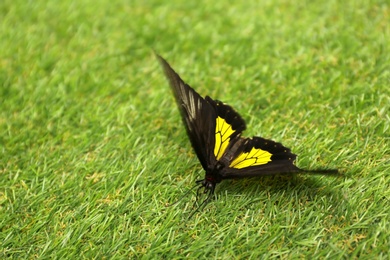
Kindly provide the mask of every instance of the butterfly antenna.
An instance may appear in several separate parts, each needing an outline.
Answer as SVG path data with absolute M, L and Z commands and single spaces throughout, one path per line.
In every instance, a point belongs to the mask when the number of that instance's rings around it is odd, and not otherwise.
M 198 212 L 202 209 L 208 204 L 211 199 L 214 192 L 215 187 L 213 187 L 209 189 L 206 188 L 204 192 L 204 193 L 208 193 L 207 196 L 197 208 L 189 215 L 188 219 L 192 218 L 193 215 Z M 194 204 L 194 208 L 196 203 L 197 205 L 198 198 L 200 197 L 199 193 L 202 187 L 204 186 L 200 186 L 197 191 L 197 195 L 195 203 Z
M 199 185 L 197 184 L 195 184 L 195 185 L 184 193 L 178 200 L 173 203 L 168 205 L 168 207 L 170 207 L 177 204 L 192 191 Z

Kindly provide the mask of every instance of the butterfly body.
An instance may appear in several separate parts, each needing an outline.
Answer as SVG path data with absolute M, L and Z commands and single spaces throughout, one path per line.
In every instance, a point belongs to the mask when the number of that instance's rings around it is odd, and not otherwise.
M 200 185 L 198 192 L 204 187 L 204 192 L 209 194 L 208 199 L 213 193 L 217 184 L 226 179 L 234 179 L 286 173 L 293 173 L 306 172 L 306 170 L 301 169 L 294 165 L 296 155 L 291 153 L 290 149 L 285 147 L 280 143 L 260 137 L 245 138 L 240 135 L 246 128 L 245 122 L 237 112 L 232 107 L 212 98 L 208 96 L 204 98 L 199 95 L 196 91 L 183 81 L 180 77 L 163 58 L 157 55 L 160 62 L 168 79 L 180 111 L 188 135 L 192 145 L 202 166 L 205 171 L 205 178 L 196 182 Z M 314 170 L 315 172 L 330 173 L 336 173 L 338 170 Z

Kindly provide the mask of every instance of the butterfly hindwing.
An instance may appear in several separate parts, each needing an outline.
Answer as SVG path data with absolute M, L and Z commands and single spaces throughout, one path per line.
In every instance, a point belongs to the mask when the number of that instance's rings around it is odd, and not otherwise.
M 228 166 L 221 173 L 224 179 L 235 178 L 241 178 L 255 176 L 275 174 L 279 173 L 300 172 L 301 170 L 293 164 L 296 157 L 290 150 L 279 143 L 259 137 L 255 137 L 251 138 L 242 138 L 233 145 L 238 148 L 232 147 L 232 150 L 236 153 L 228 158 L 222 158 Z

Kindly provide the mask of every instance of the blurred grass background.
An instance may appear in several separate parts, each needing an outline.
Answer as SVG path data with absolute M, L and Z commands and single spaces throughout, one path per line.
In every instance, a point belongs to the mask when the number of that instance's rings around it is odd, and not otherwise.
M 389 172 L 390 48 L 390 10 L 388 1 L 292 1 L 288 0 L 235 2 L 185 1 L 39 1 L 3 0 L 0 4 L 0 248 L 0 258 L 217 258 L 367 258 L 388 259 L 390 236 Z M 257 135 L 281 142 L 299 155 L 297 165 L 303 168 L 339 168 L 347 177 L 341 178 L 314 176 L 282 176 L 223 182 L 218 186 L 215 200 L 191 219 L 187 219 L 194 200 L 193 194 L 172 207 L 165 207 L 175 201 L 204 174 L 187 138 L 168 84 L 153 54 L 153 50 L 162 55 L 184 79 L 203 96 L 208 95 L 232 105 L 247 122 L 246 136 Z

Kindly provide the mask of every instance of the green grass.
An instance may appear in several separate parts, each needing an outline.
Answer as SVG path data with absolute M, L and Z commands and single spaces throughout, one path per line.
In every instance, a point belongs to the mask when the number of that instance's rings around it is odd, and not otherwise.
M 228 1 L 189 3 L 182 1 L 40 1 L 2 0 L 0 8 L 0 258 L 119 258 L 250 258 L 331 258 L 388 259 L 390 242 L 390 117 L 390 6 L 388 1 L 246 1 L 241 3 Z M 188 221 L 194 199 L 193 193 L 171 208 L 166 205 L 175 201 L 204 174 L 187 138 L 168 84 L 152 50 L 164 56 L 180 75 L 202 95 L 208 95 L 234 106 L 247 122 L 246 136 L 258 135 L 281 142 L 298 155 L 297 166 L 304 168 L 340 168 L 346 178 L 300 175 L 222 182 L 217 188 L 215 200 Z

